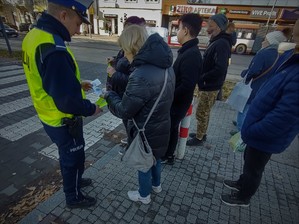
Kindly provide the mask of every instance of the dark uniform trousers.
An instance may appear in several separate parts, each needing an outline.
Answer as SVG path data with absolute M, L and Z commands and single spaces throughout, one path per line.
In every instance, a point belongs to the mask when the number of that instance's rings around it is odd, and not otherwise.
M 79 200 L 83 197 L 81 192 L 79 183 L 81 182 L 82 175 L 84 171 L 85 155 L 84 149 L 85 145 L 83 134 L 83 129 L 82 127 L 79 135 L 76 139 L 72 137 L 69 133 L 67 126 L 57 127 L 53 127 L 43 124 L 44 128 L 46 132 L 53 142 L 57 145 L 59 152 L 59 159 L 62 177 L 63 177 L 63 187 L 66 199 L 66 204 Z

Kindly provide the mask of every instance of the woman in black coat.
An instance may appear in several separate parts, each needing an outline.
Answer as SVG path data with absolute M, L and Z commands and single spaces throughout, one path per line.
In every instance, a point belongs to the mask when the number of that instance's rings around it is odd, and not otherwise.
M 135 69 L 129 77 L 128 84 L 122 98 L 117 93 L 112 91 L 107 94 L 106 98 L 110 111 L 116 116 L 120 118 L 129 120 L 127 125 L 128 141 L 129 146 L 138 132 L 132 121 L 132 117 L 136 121 L 138 128 L 142 127 L 161 91 L 164 83 L 166 68 L 168 71 L 168 77 L 166 87 L 152 115 L 145 128 L 145 134 L 152 149 L 157 162 L 147 173 L 138 171 L 139 187 L 139 191 L 128 191 L 129 198 L 134 201 L 140 201 L 145 204 L 151 203 L 150 194 L 152 188 L 157 194 L 162 190 L 160 181 L 161 173 L 161 158 L 166 152 L 169 140 L 170 120 L 170 109 L 173 99 L 175 84 L 175 77 L 173 69 L 171 67 L 173 59 L 171 50 L 161 37 L 157 34 L 153 34 L 147 38 L 147 33 L 144 27 L 133 25 L 123 31 L 119 39 L 119 43 L 124 51 L 126 57 Z

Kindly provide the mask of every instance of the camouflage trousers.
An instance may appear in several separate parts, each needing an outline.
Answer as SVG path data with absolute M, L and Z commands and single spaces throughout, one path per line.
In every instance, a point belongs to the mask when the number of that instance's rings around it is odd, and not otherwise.
M 219 90 L 215 91 L 198 91 L 198 103 L 196 111 L 197 126 L 197 130 L 196 137 L 200 140 L 203 138 L 207 131 L 208 126 L 209 122 L 210 113 L 212 108 L 215 103 L 217 95 L 219 91 Z

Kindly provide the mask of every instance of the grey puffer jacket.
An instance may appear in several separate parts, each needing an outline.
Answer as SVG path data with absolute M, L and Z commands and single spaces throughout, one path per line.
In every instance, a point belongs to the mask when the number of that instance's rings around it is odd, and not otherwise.
M 134 118 L 139 128 L 143 128 L 142 127 L 162 89 L 165 77 L 165 69 L 168 69 L 168 77 L 166 87 L 158 104 L 145 128 L 145 134 L 153 150 L 154 156 L 158 159 L 164 156 L 167 149 L 170 135 L 170 127 L 171 123 L 170 118 L 170 110 L 173 99 L 175 86 L 175 76 L 172 67 L 173 56 L 171 50 L 168 46 L 158 34 L 154 34 L 150 36 L 134 58 L 132 65 L 136 68 L 130 75 L 127 87 L 122 99 L 116 92 L 110 92 L 107 98 L 109 109 L 115 116 L 124 119 L 130 119 L 127 126 L 128 140 L 129 145 L 138 132 L 131 119 Z

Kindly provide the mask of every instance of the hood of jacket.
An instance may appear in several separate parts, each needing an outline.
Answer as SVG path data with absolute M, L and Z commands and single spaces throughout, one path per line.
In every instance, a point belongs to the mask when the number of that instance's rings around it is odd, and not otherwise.
M 216 36 L 210 40 L 210 44 L 211 43 L 219 39 L 224 39 L 228 41 L 231 46 L 232 46 L 232 40 L 231 35 L 223 31 L 221 32 Z
M 132 61 L 132 66 L 137 67 L 144 64 L 149 64 L 162 68 L 167 68 L 171 66 L 173 61 L 173 55 L 171 50 L 167 44 L 159 34 L 156 33 L 149 36 L 145 43 L 134 58 L 133 63 Z

